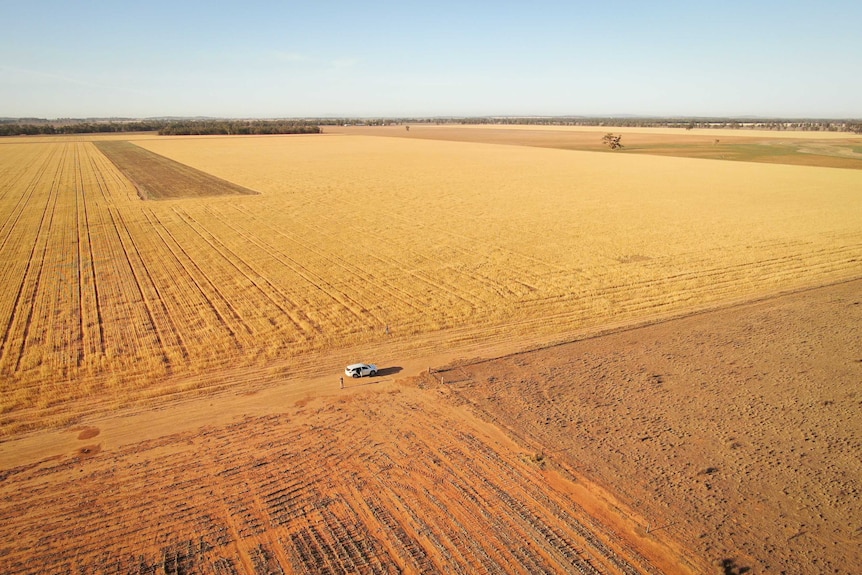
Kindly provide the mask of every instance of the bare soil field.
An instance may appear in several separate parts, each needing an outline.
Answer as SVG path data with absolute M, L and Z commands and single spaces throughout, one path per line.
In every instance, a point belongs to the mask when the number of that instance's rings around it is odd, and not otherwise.
M 411 139 L 354 134 L 256 137 L 132 137 L 136 147 L 163 159 L 153 174 L 170 191 L 169 163 L 260 193 L 256 195 L 174 197 L 142 202 L 134 182 L 94 144 L 112 137 L 10 138 L 0 144 L 0 469 L 0 573 L 477 573 L 851 573 L 859 570 L 859 358 L 859 279 L 862 274 L 862 170 L 585 151 L 493 143 L 493 131 L 480 142 Z M 371 360 L 384 368 L 376 379 L 338 383 L 345 364 Z
M 544 470 L 499 433 L 483 432 L 484 425 L 430 393 L 399 386 L 384 392 L 364 392 L 279 406 L 275 414 L 239 417 L 231 424 L 163 433 L 119 447 L 111 446 L 116 439 L 95 426 L 69 428 L 79 445 L 76 451 L 2 470 L 0 510 L 6 519 L 0 526 L 0 567 L 4 573 L 244 573 L 260 575 L 271 573 L 641 573 L 688 572 L 659 541 L 636 536 L 640 546 L 656 556 L 652 564 L 625 538 L 601 525 L 579 502 L 599 508 L 607 504 L 552 470 Z M 200 404 L 188 404 L 185 409 L 207 409 Z
M 451 389 L 492 420 L 555 460 L 592 478 L 630 504 L 657 529 L 665 530 L 698 556 L 720 562 L 726 559 L 755 573 L 857 573 L 862 571 L 862 421 L 862 281 L 856 281 L 733 307 L 498 360 L 454 367 L 439 374 Z

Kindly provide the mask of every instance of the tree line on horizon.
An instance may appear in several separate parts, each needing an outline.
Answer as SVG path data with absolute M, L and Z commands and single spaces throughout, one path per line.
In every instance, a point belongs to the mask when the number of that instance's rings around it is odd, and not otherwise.
M 133 132 L 143 132 L 159 130 L 166 123 L 158 121 L 104 122 L 95 121 L 71 122 L 64 121 L 54 122 L 36 119 L 29 119 L 23 122 L 17 121 L 0 121 L 0 136 L 41 135 L 54 135 L 100 133 Z
M 457 120 L 461 123 L 471 124 L 550 125 L 627 127 L 650 127 L 695 129 L 749 129 L 787 131 L 817 131 L 862 133 L 862 121 L 853 120 L 819 119 L 783 119 L 685 118 L 595 117 L 589 118 L 570 117 L 524 118 L 507 118 L 469 118 Z
M 89 134 L 101 133 L 156 132 L 160 135 L 182 135 L 301 134 L 319 133 L 321 130 L 317 123 L 303 120 L 234 120 L 218 119 L 196 120 L 154 120 L 132 121 L 54 121 L 35 119 L 28 119 L 23 122 L 11 120 L 0 120 L 0 136 Z
M 813 131 L 862 133 L 862 121 L 857 120 L 690 118 L 585 117 L 562 116 L 558 117 L 453 117 L 383 118 L 336 118 L 261 120 L 206 119 L 90 120 L 78 121 L 73 119 L 53 120 L 34 118 L 17 119 L 0 117 L 0 136 L 86 134 L 97 133 L 156 132 L 161 135 L 247 135 L 270 134 L 308 134 L 321 132 L 321 126 L 344 125 L 385 125 L 414 123 L 437 124 L 543 125 L 633 127 L 669 127 L 689 129 L 760 129 L 782 131 Z
M 315 123 L 307 121 L 293 120 L 254 120 L 250 121 L 234 120 L 190 120 L 188 121 L 173 121 L 158 130 L 159 135 L 254 135 L 277 134 L 312 134 L 321 132 L 320 127 Z
M 862 120 L 850 119 L 794 119 L 700 118 L 623 117 L 537 116 L 518 117 L 513 116 L 476 117 L 360 118 L 326 118 L 317 120 L 320 125 L 348 126 L 352 125 L 373 126 L 411 124 L 432 124 L 436 125 L 457 124 L 498 125 L 538 125 L 608 127 L 629 127 L 727 129 L 746 130 L 750 129 L 784 131 L 817 131 L 862 133 Z

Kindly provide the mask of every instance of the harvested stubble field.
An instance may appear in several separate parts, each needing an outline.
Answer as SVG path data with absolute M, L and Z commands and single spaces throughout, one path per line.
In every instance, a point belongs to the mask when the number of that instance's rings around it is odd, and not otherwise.
M 736 572 L 749 565 L 757 573 L 782 562 L 780 536 L 764 546 L 750 525 L 730 543 L 701 537 L 717 523 L 697 516 L 699 494 L 690 489 L 674 500 L 671 487 L 618 480 L 619 458 L 611 452 L 602 468 L 603 444 L 574 442 L 596 460 L 539 455 L 560 446 L 560 436 L 536 434 L 537 393 L 562 387 L 536 366 L 523 420 L 508 420 L 465 391 L 457 393 L 520 439 L 520 448 L 499 437 L 496 428 L 452 407 L 445 391 L 420 391 L 407 380 L 345 390 L 338 399 L 321 399 L 312 414 L 299 399 L 337 391 L 338 371 L 350 360 L 381 360 L 392 377 L 464 357 L 490 357 L 601 331 L 859 276 L 862 269 L 862 171 L 590 152 L 328 133 L 322 136 L 174 138 L 135 136 L 133 144 L 171 161 L 260 194 L 141 201 L 134 184 L 86 138 L 12 139 L 0 142 L 0 303 L 1 459 L 4 527 L 0 566 L 10 572 L 304 572 L 473 571 L 556 572 Z M 815 560 L 801 573 L 860 559 L 843 545 L 821 547 L 811 528 L 791 540 Z M 285 516 L 269 503 L 290 473 L 296 474 L 303 507 Z M 685 530 L 649 529 L 668 509 L 689 509 L 696 516 Z M 649 460 L 678 480 L 677 462 L 648 454 L 628 462 L 635 467 Z M 847 487 L 858 490 L 858 471 L 839 464 Z M 721 464 L 703 463 L 707 477 L 726 472 Z M 722 377 L 727 393 L 739 393 L 739 381 Z M 59 430 L 73 426 L 86 446 Z M 843 445 L 859 445 L 855 427 Z M 846 519 L 858 523 L 860 514 L 850 506 Z M 726 342 L 718 347 L 731 356 L 737 346 Z M 243 526 L 230 505 L 244 507 Z M 370 466 L 375 453 L 392 461 Z M 616 428 L 633 424 L 617 413 Z M 747 464 L 732 462 L 731 478 Z M 576 385 L 602 387 L 590 377 Z M 800 381 L 788 377 L 789 394 Z

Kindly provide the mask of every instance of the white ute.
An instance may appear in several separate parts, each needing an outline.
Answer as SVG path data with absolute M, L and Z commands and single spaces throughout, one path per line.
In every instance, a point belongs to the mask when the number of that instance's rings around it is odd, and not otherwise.
M 357 378 L 364 376 L 375 376 L 377 373 L 377 369 L 376 365 L 372 364 L 357 363 L 349 365 L 345 368 L 345 375 L 350 377 Z

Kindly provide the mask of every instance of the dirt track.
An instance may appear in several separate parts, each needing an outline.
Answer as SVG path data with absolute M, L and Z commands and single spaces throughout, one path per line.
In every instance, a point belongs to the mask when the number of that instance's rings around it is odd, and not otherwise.
M 270 391 L 192 401 L 67 429 L 63 452 L 48 431 L 1 445 L 0 490 L 0 528 L 0 570 L 4 573 L 385 573 L 389 572 L 760 573 L 852 573 L 860 571 L 860 399 L 862 282 L 855 281 L 638 328 L 533 352 L 462 366 L 386 384 L 331 391 L 332 396 L 275 403 Z M 248 408 L 258 393 L 270 404 L 265 413 Z M 201 425 L 214 402 L 220 411 Z

